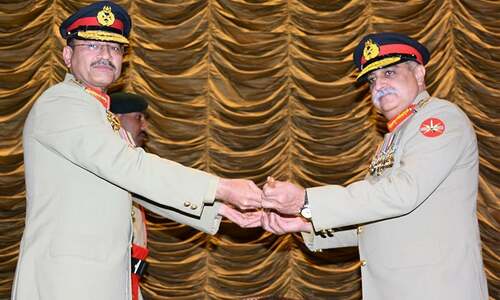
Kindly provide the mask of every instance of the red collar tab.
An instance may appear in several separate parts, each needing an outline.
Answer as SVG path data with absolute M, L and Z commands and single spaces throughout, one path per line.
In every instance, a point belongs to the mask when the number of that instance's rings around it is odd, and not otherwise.
M 88 86 L 79 80 L 73 77 L 71 80 L 76 84 L 83 88 L 88 93 L 96 98 L 103 106 L 106 110 L 109 110 L 110 106 L 110 98 L 106 93 L 99 89 L 92 87 Z
M 389 132 L 393 132 L 396 127 L 405 121 L 409 117 L 417 111 L 415 109 L 416 105 L 412 104 L 409 106 L 404 110 L 388 122 L 387 123 L 387 127 L 389 131 Z
M 86 93 L 87 92 L 96 98 L 103 106 L 106 110 L 109 110 L 110 106 L 110 97 L 105 93 L 98 89 L 87 86 L 85 88 Z

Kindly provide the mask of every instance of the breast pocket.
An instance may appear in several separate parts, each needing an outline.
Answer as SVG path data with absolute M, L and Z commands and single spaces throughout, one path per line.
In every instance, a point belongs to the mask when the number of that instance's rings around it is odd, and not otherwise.
M 112 240 L 106 240 L 101 236 L 76 234 L 72 235 L 68 234 L 60 234 L 51 241 L 49 252 L 51 257 L 56 258 L 70 257 L 99 262 L 103 262 L 107 260 L 112 250 Z

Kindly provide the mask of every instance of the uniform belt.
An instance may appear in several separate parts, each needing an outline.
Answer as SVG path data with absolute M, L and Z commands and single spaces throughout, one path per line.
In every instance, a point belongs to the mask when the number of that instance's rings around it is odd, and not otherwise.
M 144 247 L 139 246 L 135 244 L 132 244 L 131 263 L 131 273 L 134 274 L 139 275 L 137 276 L 142 277 L 147 266 L 147 262 L 145 260 L 148 255 L 148 249 Z
M 131 269 L 132 267 L 131 273 L 134 274 L 139 275 L 137 276 L 142 277 L 148 264 L 145 260 L 141 260 L 133 257 L 131 259 Z

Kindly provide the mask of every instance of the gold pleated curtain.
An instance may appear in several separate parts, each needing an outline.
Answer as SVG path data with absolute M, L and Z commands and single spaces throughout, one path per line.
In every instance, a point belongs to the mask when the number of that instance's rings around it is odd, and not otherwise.
M 356 86 L 351 52 L 364 34 L 376 31 L 395 31 L 407 34 L 422 41 L 433 53 L 427 68 L 428 89 L 433 94 L 458 104 L 474 122 L 480 150 L 480 188 L 478 206 L 484 260 L 491 300 L 500 298 L 499 226 L 500 110 L 500 2 L 489 0 L 384 1 L 240 0 L 117 1 L 129 10 L 133 21 L 131 41 L 122 78 L 111 90 L 123 89 L 143 95 L 149 100 L 149 151 L 189 166 L 227 177 L 249 178 L 262 185 L 269 174 L 307 187 L 328 184 L 346 184 L 364 177 L 369 161 L 384 130 L 383 120 L 373 109 L 366 86 Z M 275 236 L 258 229 L 245 230 L 225 220 L 216 236 L 211 236 L 154 215 L 148 214 L 150 265 L 142 286 L 145 299 L 362 299 L 357 248 L 335 249 L 314 253 L 305 249 L 300 235 Z M 62 80 L 65 70 L 61 57 L 63 42 L 58 35 L 58 26 L 69 14 L 91 1 L 68 0 L 36 1 L 2 0 L 0 7 L 0 299 L 9 298 L 25 214 L 25 197 L 21 135 L 27 113 L 39 95 L 51 85 Z

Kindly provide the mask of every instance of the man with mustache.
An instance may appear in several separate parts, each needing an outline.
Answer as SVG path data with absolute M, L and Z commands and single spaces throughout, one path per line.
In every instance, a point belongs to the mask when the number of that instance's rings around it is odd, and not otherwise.
M 252 181 L 240 179 L 225 179 L 160 158 L 134 146 L 133 140 L 121 125 L 119 119 L 109 110 L 110 100 L 105 91 L 119 76 L 131 26 L 130 16 L 121 6 L 108 1 L 100 1 L 82 8 L 65 20 L 60 27 L 60 33 L 67 43 L 63 50 L 63 59 L 70 72 L 61 83 L 51 87 L 40 96 L 34 104 L 26 120 L 23 137 L 26 189 L 26 219 L 12 291 L 12 299 L 24 300 L 45 299 L 49 300 L 118 299 L 131 299 L 130 279 L 132 266 L 131 261 L 131 191 L 150 200 L 149 205 L 162 211 L 176 211 L 179 221 L 211 234 L 216 233 L 227 204 L 242 209 L 261 207 L 262 192 Z M 260 219 L 252 219 L 239 225 L 260 224 Z
M 354 51 L 354 61 L 359 71 L 357 81 L 369 83 L 373 104 L 387 119 L 388 132 L 374 156 L 365 179 L 345 186 L 330 185 L 305 189 L 289 182 L 279 182 L 270 178 L 264 188 L 263 208 L 274 210 L 263 215 L 262 227 L 278 235 L 288 232 L 302 232 L 305 244 L 312 250 L 338 247 L 359 246 L 363 299 L 372 300 L 404 299 L 417 300 L 480 300 L 488 299 L 487 285 L 483 268 L 476 205 L 478 182 L 478 151 L 475 133 L 468 118 L 460 108 L 445 100 L 430 96 L 426 90 L 424 79 L 426 71 L 424 66 L 431 55 L 422 44 L 404 35 L 393 33 L 378 33 L 365 36 Z M 233 219 L 241 218 L 237 211 L 231 211 Z

